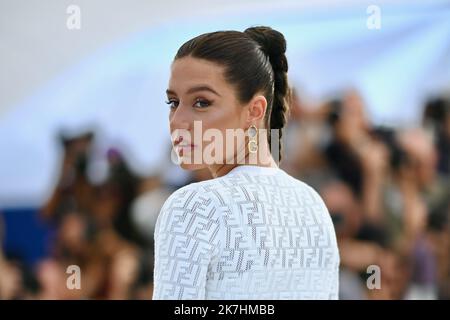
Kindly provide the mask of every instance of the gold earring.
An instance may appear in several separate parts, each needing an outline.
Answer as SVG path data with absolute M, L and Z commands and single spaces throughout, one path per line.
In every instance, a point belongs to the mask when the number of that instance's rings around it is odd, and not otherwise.
M 258 149 L 257 139 L 258 131 L 257 127 L 255 125 L 251 125 L 248 130 L 249 141 L 248 144 L 249 152 L 252 153 L 256 153 Z

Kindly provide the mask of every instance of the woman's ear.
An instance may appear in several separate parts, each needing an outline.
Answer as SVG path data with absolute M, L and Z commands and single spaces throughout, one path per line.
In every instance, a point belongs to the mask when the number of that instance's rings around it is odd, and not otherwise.
M 267 109 L 267 102 L 266 98 L 262 95 L 255 95 L 249 103 L 248 106 L 248 111 L 247 122 L 250 123 L 256 123 L 260 121 L 265 118 L 264 117 Z

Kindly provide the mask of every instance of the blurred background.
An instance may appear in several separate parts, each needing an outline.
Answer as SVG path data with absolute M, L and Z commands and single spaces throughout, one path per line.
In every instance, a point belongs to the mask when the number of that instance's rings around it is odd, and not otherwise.
M 160 208 L 171 192 L 188 183 L 212 178 L 206 170 L 187 172 L 172 164 L 165 92 L 171 60 L 181 44 L 198 34 L 219 30 L 242 30 L 253 25 L 268 25 L 284 34 L 288 42 L 289 78 L 294 91 L 294 102 L 285 132 L 283 170 L 319 190 L 335 223 L 341 256 L 340 299 L 450 299 L 450 179 L 449 175 L 450 125 L 450 1 L 357 1 L 191 0 L 187 1 L 61 0 L 0 0 L 0 299 L 151 299 L 153 279 L 153 231 Z M 69 290 L 66 285 L 68 265 L 79 265 L 82 273 L 80 290 Z M 368 265 L 379 265 L 381 270 L 381 289 L 368 289 Z

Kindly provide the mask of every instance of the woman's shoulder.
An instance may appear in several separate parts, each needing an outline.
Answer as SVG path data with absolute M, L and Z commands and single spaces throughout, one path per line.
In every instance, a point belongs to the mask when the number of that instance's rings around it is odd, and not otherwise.
M 179 188 L 170 194 L 170 195 L 165 202 L 162 208 L 163 209 L 170 207 L 182 207 L 186 208 L 194 206 L 203 206 L 218 205 L 218 201 L 215 190 L 214 186 L 216 186 L 215 179 L 201 181 L 197 182 L 193 182 Z
M 187 193 L 201 194 L 205 194 L 210 193 L 211 189 L 213 186 L 217 186 L 217 182 L 218 178 L 213 179 L 193 182 L 192 182 L 181 187 L 174 191 L 171 195 L 172 196 L 176 196 L 183 195 Z
M 266 175 L 256 175 L 256 177 L 245 172 L 233 172 L 224 176 L 216 178 L 190 183 L 178 189 L 172 193 L 174 197 L 187 194 L 193 194 L 205 197 L 212 197 L 217 199 L 219 194 L 228 194 L 227 189 L 235 189 L 237 186 L 251 184 L 257 184 L 262 187 L 266 185 L 273 187 L 277 185 L 283 189 L 291 187 L 301 191 L 303 193 L 308 193 L 312 198 L 321 200 L 319 193 L 314 187 L 280 169 L 276 174 L 268 176 Z M 266 179 L 274 176 L 276 180 L 270 179 Z
M 187 235 L 204 243 L 216 243 L 218 240 L 218 236 L 222 219 L 222 206 L 213 195 L 213 193 L 206 190 L 203 183 L 194 182 L 184 186 L 173 192 L 166 200 L 161 209 L 156 222 L 154 236 L 156 241 L 161 237 L 165 237 L 172 235 L 179 238 L 180 236 Z

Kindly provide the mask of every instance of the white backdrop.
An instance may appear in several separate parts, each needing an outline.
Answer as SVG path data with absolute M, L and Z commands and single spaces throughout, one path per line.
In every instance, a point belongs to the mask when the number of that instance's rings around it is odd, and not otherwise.
M 13 99 L 10 93 L 13 87 L 8 80 L 8 72 L 3 73 L 0 86 L 5 94 L 0 121 L 0 207 L 20 205 L 40 205 L 49 195 L 58 176 L 60 156 L 55 134 L 61 129 L 76 132 L 93 124 L 100 130 L 96 144 L 99 155 L 110 145 L 123 145 L 133 168 L 138 172 L 146 175 L 158 173 L 169 159 L 167 149 L 170 142 L 167 123 L 168 106 L 164 103 L 170 63 L 178 47 L 185 41 L 201 33 L 226 29 L 243 30 L 250 25 L 265 24 L 279 30 L 287 37 L 291 81 L 311 99 L 318 100 L 347 87 L 357 87 L 366 100 L 370 116 L 375 123 L 401 126 L 417 124 L 424 100 L 431 94 L 449 90 L 450 78 L 450 7 L 447 1 L 413 2 L 380 2 L 381 16 L 381 30 L 369 30 L 366 25 L 368 5 L 375 2 L 350 1 L 338 6 L 332 1 L 322 1 L 312 7 L 289 1 L 260 1 L 258 6 L 243 2 L 233 2 L 235 10 L 219 10 L 197 9 L 196 5 L 185 6 L 174 13 L 173 1 L 168 1 L 167 8 L 159 7 L 157 14 L 164 14 L 164 19 L 155 18 L 158 23 L 137 23 L 133 19 L 133 6 L 128 2 L 127 16 L 133 28 L 125 32 L 115 24 L 117 38 L 108 35 L 108 29 L 104 29 L 106 40 L 79 55 L 75 60 L 73 56 L 58 68 L 53 68 L 50 76 L 28 90 L 22 90 L 19 98 Z M 3 46 L 2 70 L 10 71 L 6 56 L 21 46 Z M 83 2 L 80 2 L 83 37 L 89 37 L 89 20 L 84 18 Z M 50 45 L 56 48 L 52 34 L 41 35 L 41 46 Z M 54 54 L 70 56 L 71 45 L 66 42 Z M 11 75 L 21 75 L 27 84 L 27 69 L 16 66 Z M 5 27 L 5 22 L 0 27 L 0 36 L 11 37 L 14 31 Z M 0 19 L 6 22 L 8 13 L 1 9 Z M 136 7 L 135 16 L 143 19 L 142 13 Z

